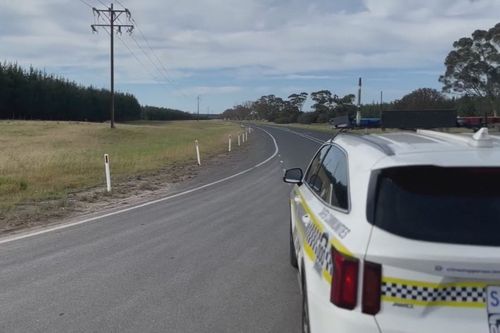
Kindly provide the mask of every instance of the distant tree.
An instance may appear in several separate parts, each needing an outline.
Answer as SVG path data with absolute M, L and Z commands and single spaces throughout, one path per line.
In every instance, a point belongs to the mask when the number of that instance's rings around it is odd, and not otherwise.
M 252 105 L 255 110 L 255 112 L 258 116 L 258 118 L 263 119 L 270 121 L 274 121 L 278 116 L 280 112 L 284 110 L 285 104 L 283 99 L 274 95 L 266 95 L 268 96 L 263 96 Z
M 251 103 L 247 103 L 249 102 L 242 104 L 234 107 L 235 111 L 239 116 L 241 120 L 246 120 L 250 119 L 250 115 L 252 110 L 251 107 Z
M 479 115 L 479 111 L 476 103 L 477 97 L 473 97 L 466 95 L 456 100 L 457 112 L 459 116 L 475 116 Z
M 334 104 L 333 94 L 328 90 L 322 90 L 310 93 L 311 99 L 315 102 L 312 107 L 316 114 L 315 122 L 319 122 L 323 123 L 328 121 L 332 117 L 334 116 L 333 108 Z
M 394 108 L 401 110 L 420 110 L 431 109 L 452 108 L 454 107 L 454 103 L 437 90 L 429 88 L 420 88 L 406 95 L 399 100 L 394 102 Z
M 234 120 L 245 120 L 254 119 L 253 105 L 255 105 L 251 102 L 247 102 L 242 104 L 234 106 L 235 107 L 225 110 L 222 114 L 222 118 Z
M 496 101 L 500 96 L 500 23 L 488 30 L 477 30 L 472 34 L 472 38 L 466 37 L 460 39 L 453 44 L 454 49 L 448 55 L 445 60 L 446 70 L 445 74 L 441 76 L 439 80 L 444 84 L 443 92 L 455 92 L 472 96 L 476 96 L 486 98 L 489 102 L 494 115 L 497 116 Z
M 288 99 L 292 106 L 296 107 L 298 111 L 302 112 L 303 106 L 308 97 L 308 93 L 304 92 L 299 93 L 301 94 L 295 94 L 295 93 L 288 96 Z
M 341 98 L 327 90 L 322 90 L 311 93 L 311 97 L 315 103 L 313 106 L 313 112 L 301 112 L 308 95 L 305 91 L 298 94 L 293 94 L 289 95 L 287 101 L 274 95 L 266 95 L 253 102 L 248 102 L 242 107 L 241 105 L 225 110 L 222 116 L 225 118 L 238 120 L 247 119 L 256 119 L 265 120 L 278 123 L 293 123 L 297 122 L 301 123 L 326 122 L 337 112 L 341 113 L 348 112 L 354 108 L 353 103 L 355 96 L 351 94 L 345 96 Z
M 362 117 L 374 118 L 378 118 L 381 117 L 381 112 L 383 111 L 392 110 L 394 109 L 394 105 L 391 101 L 391 103 L 386 102 L 381 105 L 378 103 L 365 104 L 361 106 L 361 111 Z
M 335 104 L 334 109 L 336 117 L 337 116 L 346 115 L 353 112 L 357 110 L 357 108 L 354 104 L 355 99 L 355 95 L 353 94 L 348 94 L 341 98 L 336 95 L 333 97 L 333 101 Z
M 311 99 L 316 103 L 312 105 L 312 107 L 316 112 L 321 113 L 326 113 L 330 111 L 333 102 L 333 98 L 332 93 L 328 90 L 319 90 L 321 91 L 313 92 L 311 94 Z
M 298 123 L 305 124 L 310 124 L 316 121 L 317 117 L 316 113 L 314 112 L 305 112 L 301 114 L 300 114 L 297 120 Z

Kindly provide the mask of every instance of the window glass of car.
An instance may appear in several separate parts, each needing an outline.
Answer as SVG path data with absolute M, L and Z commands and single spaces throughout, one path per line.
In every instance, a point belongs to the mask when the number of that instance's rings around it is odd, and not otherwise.
M 321 198 L 332 205 L 332 206 L 346 210 L 348 209 L 348 183 L 347 160 L 345 153 L 337 147 L 333 146 L 331 150 L 328 153 L 323 162 L 325 173 L 328 178 L 329 188 L 325 190 Z
M 330 147 L 322 161 L 317 167 L 316 172 L 310 175 L 307 182 L 311 189 L 325 202 L 333 206 L 344 210 L 348 210 L 348 183 L 347 160 L 345 153 L 342 150 L 335 146 Z
M 378 180 L 375 205 L 374 224 L 380 228 L 396 235 L 417 240 L 445 243 L 496 246 L 500 246 L 500 168 L 451 168 L 428 166 L 413 166 L 384 169 L 381 173 Z
M 313 159 L 308 169 L 305 177 L 305 181 L 311 188 L 315 189 L 320 189 L 322 186 L 322 184 L 318 182 L 320 181 L 316 175 L 320 167 L 322 162 L 325 157 L 331 146 L 329 145 L 325 145 L 318 151 L 316 155 Z

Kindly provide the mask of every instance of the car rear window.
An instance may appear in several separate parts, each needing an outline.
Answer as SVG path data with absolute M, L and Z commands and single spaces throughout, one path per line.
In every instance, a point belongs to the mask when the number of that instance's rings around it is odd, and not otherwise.
M 494 246 L 500 246 L 500 168 L 448 168 L 429 166 L 419 166 L 417 167 L 402 167 L 385 169 L 380 172 L 376 188 L 374 211 L 372 223 L 388 232 L 411 239 L 447 243 Z

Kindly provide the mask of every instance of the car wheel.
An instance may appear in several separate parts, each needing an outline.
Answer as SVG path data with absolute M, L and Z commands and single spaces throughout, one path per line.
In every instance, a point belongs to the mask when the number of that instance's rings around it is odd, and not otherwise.
M 302 279 L 302 332 L 305 333 L 310 333 L 309 311 L 308 305 L 307 290 L 306 280 L 304 275 Z M 305 274 L 306 273 L 304 271 L 303 274 Z
M 290 222 L 290 244 L 290 262 L 292 267 L 297 268 L 298 268 L 298 263 L 296 254 L 295 247 L 293 239 L 293 236 L 291 224 Z

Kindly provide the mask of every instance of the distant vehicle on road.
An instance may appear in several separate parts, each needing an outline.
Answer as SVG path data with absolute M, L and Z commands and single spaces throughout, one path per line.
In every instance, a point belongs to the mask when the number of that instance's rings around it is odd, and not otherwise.
M 488 124 L 490 125 L 495 124 L 500 124 L 500 117 L 486 117 L 488 118 L 482 117 L 457 117 L 457 126 L 460 127 L 473 128 L 478 129 Z
M 368 118 L 361 118 L 358 126 L 356 120 L 354 116 L 348 115 L 350 116 L 344 116 L 333 118 L 329 122 L 332 127 L 337 128 L 353 127 L 370 128 L 377 128 L 381 127 L 381 119 L 376 117 Z
M 295 184 L 290 196 L 290 258 L 292 266 L 298 268 L 303 299 L 302 332 L 424 333 L 491 333 L 500 331 L 500 137 L 490 135 L 484 127 L 475 134 L 452 134 L 425 130 L 361 136 L 344 133 L 325 143 L 318 151 L 304 174 L 300 168 L 285 171 L 284 182 Z

